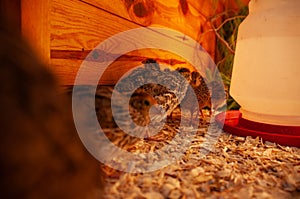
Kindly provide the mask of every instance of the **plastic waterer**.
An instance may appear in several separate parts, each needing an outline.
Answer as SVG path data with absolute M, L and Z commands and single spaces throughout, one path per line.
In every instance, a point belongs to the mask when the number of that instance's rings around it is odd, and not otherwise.
M 253 131 L 273 134 L 283 134 L 295 136 L 299 139 L 295 145 L 300 146 L 300 0 L 251 0 L 249 3 L 249 14 L 239 27 L 236 50 L 235 54 L 230 92 L 233 98 L 241 105 L 240 116 L 234 116 L 241 119 L 235 123 L 236 126 L 252 132 Z M 271 132 L 275 129 L 281 132 Z M 288 131 L 293 128 L 292 132 Z M 283 144 L 289 145 L 288 142 Z M 245 126 L 241 125 L 248 124 Z

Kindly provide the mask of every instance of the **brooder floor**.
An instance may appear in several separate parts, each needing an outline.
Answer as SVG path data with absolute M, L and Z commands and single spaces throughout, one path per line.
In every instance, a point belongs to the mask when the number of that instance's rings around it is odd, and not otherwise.
M 153 170 L 155 165 L 162 168 L 155 171 L 140 173 L 122 172 L 102 164 L 101 168 L 105 174 L 105 185 L 104 198 L 108 199 L 123 198 L 143 199 L 178 198 L 184 199 L 195 198 L 222 199 L 242 198 L 277 199 L 295 199 L 300 198 L 300 148 L 283 146 L 273 143 L 265 142 L 259 138 L 233 136 L 217 128 L 215 124 L 211 123 L 208 115 L 205 121 L 201 121 L 199 127 L 180 126 L 180 113 L 178 109 L 173 115 L 172 119 L 168 119 L 162 130 L 157 134 L 148 139 L 132 137 L 117 128 L 108 128 L 103 130 L 107 138 L 118 147 L 129 152 L 138 154 L 153 152 L 152 157 L 146 157 L 139 164 L 139 159 L 133 159 L 129 161 L 133 162 L 132 171 L 138 168 Z M 115 161 L 113 157 L 110 163 L 118 164 L 118 168 L 128 168 L 128 161 Z M 104 133 L 96 139 L 104 139 Z M 170 164 L 162 160 L 173 160 Z M 163 150 L 165 146 L 169 146 L 169 150 Z M 188 116 L 182 118 L 188 122 Z
M 268 142 L 264 142 L 260 138 L 244 137 L 234 136 L 225 132 L 213 132 L 209 136 L 208 129 L 209 123 L 204 124 L 202 122 L 187 150 L 177 161 L 159 170 L 153 172 L 136 174 L 120 172 L 106 166 L 102 167 L 106 174 L 105 198 L 158 198 L 212 198 L 210 199 L 219 198 L 242 198 L 277 199 L 300 198 L 300 149 L 291 147 L 282 146 Z M 119 138 L 117 132 L 113 137 L 114 143 L 122 143 L 123 148 L 140 152 L 147 152 L 161 148 L 161 145 L 169 144 L 178 129 L 179 121 L 178 116 L 168 121 L 166 125 L 159 136 L 155 137 L 151 140 L 138 139 L 124 142 L 124 136 L 121 132 Z M 187 132 L 192 129 L 187 128 L 177 143 L 172 143 L 174 147 L 183 146 L 186 140 L 191 140 Z M 164 154 L 166 157 L 171 154 Z

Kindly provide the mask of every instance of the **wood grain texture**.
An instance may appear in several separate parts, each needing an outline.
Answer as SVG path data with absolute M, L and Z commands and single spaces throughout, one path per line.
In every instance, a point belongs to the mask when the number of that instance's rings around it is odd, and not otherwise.
M 101 0 L 80 0 L 81 2 L 85 2 L 89 4 L 94 5 L 94 6 L 107 11 L 113 14 L 114 15 L 121 16 L 119 17 L 124 18 L 128 20 L 131 20 L 127 11 L 125 5 L 124 5 L 122 0 L 111 0 L 107 1 Z
M 188 67 L 191 71 L 195 70 L 192 65 L 185 60 L 179 56 L 165 51 L 155 49 L 146 49 L 142 50 L 138 50 L 130 52 L 118 58 L 110 65 L 105 69 L 103 74 L 99 81 L 99 84 L 106 85 L 112 85 L 116 84 L 121 77 L 132 68 L 143 65 L 142 62 L 149 58 L 154 58 L 164 67 L 169 67 L 174 69 L 183 66 Z M 51 60 L 51 68 L 53 73 L 55 73 L 58 79 L 62 85 L 73 85 L 78 71 L 83 61 L 81 53 L 85 53 L 87 52 L 73 51 L 68 51 L 60 52 L 62 51 L 55 52 L 54 50 L 53 54 L 53 58 Z M 68 58 L 70 59 L 65 59 L 66 54 L 71 54 L 80 56 L 78 57 L 74 56 Z M 93 74 L 93 69 L 96 74 L 97 69 L 91 68 L 91 74 Z M 100 60 L 95 60 L 95 64 L 100 63 Z M 102 70 L 104 69 L 99 67 L 98 70 Z M 61 57 L 61 55 L 65 55 Z M 89 77 L 86 78 L 89 79 Z
M 187 0 L 182 1 L 176 0 L 154 0 L 150 1 L 155 9 L 153 14 L 149 14 L 146 19 L 140 19 L 132 13 L 132 9 L 128 9 L 128 11 L 132 21 L 139 23 L 143 22 L 149 26 L 156 26 L 170 28 L 178 31 L 182 33 L 182 36 L 186 35 L 199 42 L 211 56 L 214 60 L 215 54 L 216 38 L 211 25 L 209 22 L 209 17 L 215 12 L 215 8 L 212 1 L 200 1 L 202 6 L 205 5 L 205 7 L 199 9 L 198 7 L 196 8 Z M 133 5 L 126 5 L 130 8 L 140 2 L 148 3 L 148 1 L 138 0 L 132 0 L 134 1 L 127 0 Z M 207 9 L 208 11 L 204 10 Z
M 75 77 L 83 59 L 100 43 L 111 36 L 123 31 L 139 27 L 131 22 L 125 20 L 102 10 L 96 7 L 77 0 L 53 0 L 51 7 L 51 66 L 53 71 L 57 76 L 61 84 L 66 85 L 70 85 L 74 84 Z M 108 70 L 107 78 L 102 79 L 100 84 L 113 84 L 118 78 L 119 68 L 117 67 L 114 71 Z
M 51 70 L 55 75 L 60 85 L 73 85 L 79 68 L 82 62 L 82 60 L 78 60 L 62 59 L 51 59 Z
M 82 0 L 78 1 L 72 0 L 53 0 L 51 12 L 51 49 L 60 50 L 91 50 L 98 44 L 105 39 L 119 32 L 134 28 L 140 27 L 136 18 L 130 18 L 126 10 L 122 0 L 113 0 L 113 2 L 93 0 Z M 203 46 L 211 55 L 214 59 L 215 41 L 215 34 L 211 31 L 207 31 L 213 28 L 207 23 L 207 19 L 201 15 L 200 11 L 189 12 L 186 9 L 187 14 L 183 15 L 179 8 L 179 2 L 174 0 L 166 2 L 158 0 L 153 3 L 155 3 L 155 12 L 151 19 L 151 25 L 169 28 L 177 30 L 187 35 L 200 42 Z M 205 31 L 205 34 L 198 36 Z M 130 23 L 128 20 L 134 21 Z M 207 3 L 206 7 L 209 7 Z
M 182 33 L 182 40 L 186 39 L 185 35 L 189 36 L 200 43 L 213 59 L 215 58 L 216 44 L 217 40 L 211 22 L 212 17 L 231 9 L 235 10 L 237 6 L 232 0 L 218 1 L 192 0 L 167 0 L 112 0 L 108 1 L 98 0 L 51 0 L 50 11 L 50 48 L 51 62 L 53 69 L 63 84 L 73 84 L 77 72 L 81 62 L 99 43 L 116 34 L 124 31 L 145 26 L 153 26 L 164 27 L 174 29 Z M 112 84 L 116 82 L 120 76 L 131 68 L 144 57 L 149 57 L 149 54 L 141 56 L 139 52 L 138 55 L 124 55 L 106 71 L 105 76 L 100 81 L 101 84 Z M 176 58 L 162 54 L 152 55 L 152 58 L 163 60 L 169 59 L 172 63 Z M 216 26 L 222 23 L 222 14 L 212 23 Z M 244 3 L 250 0 L 240 0 Z
M 92 6 L 77 0 L 53 0 L 51 10 L 51 49 L 60 50 L 91 50 L 97 46 L 100 42 L 120 32 L 135 28 L 139 27 L 133 23 L 132 23 L 103 11 Z
M 41 60 L 47 65 L 49 65 L 50 59 L 50 41 L 49 18 L 50 0 L 21 0 L 21 30 L 23 35 L 29 42 L 32 47 L 36 52 Z
M 188 12 L 189 9 L 188 6 L 189 8 L 187 0 L 179 0 L 181 10 L 184 15 L 186 15 Z
M 58 59 L 53 59 L 51 60 L 52 66 L 52 70 L 56 75 L 61 85 L 72 85 L 76 84 L 75 81 L 76 76 L 79 69 L 82 63 L 82 60 L 78 60 Z M 111 65 L 106 68 L 101 78 L 99 76 L 99 84 L 104 85 L 112 85 L 116 84 L 119 79 L 127 72 L 132 68 L 137 66 L 141 64 L 139 61 L 132 61 L 131 60 L 130 65 L 128 61 L 124 61 L 120 60 L 122 61 L 116 61 Z M 94 84 L 94 82 L 89 81 L 90 77 L 86 76 L 87 80 L 85 84 Z M 90 72 L 91 76 L 95 73 L 98 72 L 94 69 L 96 68 L 91 68 Z M 99 70 L 101 70 L 100 67 Z
M 79 60 L 84 60 L 86 57 L 91 51 L 92 50 L 83 50 L 79 51 L 73 50 L 51 50 L 50 55 L 52 60 L 53 59 L 62 59 Z
M 114 0 L 109 3 L 105 1 L 91 0 L 53 0 L 51 6 L 51 59 L 57 59 L 52 61 L 54 70 L 64 84 L 73 84 L 76 73 L 80 65 L 75 60 L 81 60 L 93 49 L 101 42 L 113 35 L 126 30 L 142 27 L 136 24 L 141 21 L 136 21 L 136 18 L 130 18 L 122 0 Z M 195 16 L 187 12 L 185 18 L 178 9 L 179 2 L 167 5 L 166 3 L 163 4 L 157 1 L 156 13 L 152 17 L 151 22 L 153 26 L 161 26 L 181 31 L 184 38 L 184 33 L 197 40 L 199 30 L 201 25 L 201 20 L 198 20 L 200 16 Z M 132 67 L 135 63 L 136 59 L 123 56 L 123 62 L 117 62 L 105 75 L 110 78 L 103 78 L 99 83 L 108 84 L 115 83 L 121 75 Z M 204 36 L 200 41 L 201 42 L 209 37 L 209 45 L 204 46 L 213 57 L 214 55 L 215 36 L 209 33 Z M 174 57 L 162 55 L 151 56 L 157 59 L 169 59 L 169 61 L 175 60 Z

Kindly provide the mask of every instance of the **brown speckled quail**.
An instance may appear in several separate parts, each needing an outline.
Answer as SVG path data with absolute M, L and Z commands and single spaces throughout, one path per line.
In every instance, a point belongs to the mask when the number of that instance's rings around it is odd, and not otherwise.
M 82 101 L 81 103 L 86 104 L 85 108 L 89 109 L 93 112 L 92 107 L 88 107 L 87 105 L 94 105 L 91 103 L 86 103 L 90 100 L 95 100 L 95 110 L 100 124 L 102 128 L 116 128 L 117 126 L 114 120 L 112 111 L 111 107 L 112 97 L 114 90 L 113 86 L 98 86 L 95 94 L 92 94 L 89 86 L 81 86 L 80 91 L 77 87 L 78 94 L 81 95 Z M 123 95 L 116 91 L 114 100 L 116 101 L 115 105 L 117 112 L 121 115 L 125 114 L 125 110 L 128 109 L 131 117 L 133 117 L 134 122 L 141 126 L 145 126 L 149 121 L 149 111 L 152 105 L 157 104 L 155 99 L 150 95 L 144 92 L 136 92 L 132 94 L 129 98 L 129 104 L 125 101 L 127 96 Z
M 86 126 L 93 126 L 93 125 L 88 118 L 92 117 L 92 115 L 96 113 L 98 121 L 102 129 L 109 129 L 111 130 L 120 128 L 128 134 L 140 135 L 139 132 L 144 134 L 140 136 L 149 136 L 147 131 L 144 131 L 143 127 L 149 125 L 150 121 L 155 122 L 155 118 L 150 118 L 151 113 L 156 115 L 161 116 L 161 110 L 153 96 L 147 93 L 139 91 L 140 92 L 134 92 L 131 96 L 127 96 L 120 93 L 114 90 L 113 86 L 98 86 L 94 95 L 91 91 L 91 87 L 87 86 L 76 87 L 77 95 L 80 95 L 80 104 L 75 105 L 82 110 L 83 119 L 82 119 Z M 93 103 L 95 103 L 95 111 L 93 108 Z
M 150 116 L 150 108 L 157 104 L 156 100 L 150 95 L 146 93 L 134 93 L 131 97 L 129 103 L 129 112 L 132 119 L 134 123 L 140 126 L 145 126 L 149 125 L 151 119 Z M 158 109 L 154 109 L 154 111 L 156 110 Z
M 189 69 L 184 67 L 180 67 L 175 70 L 184 77 L 189 84 L 191 80 L 191 73 Z M 188 92 L 190 85 L 187 89 L 183 99 L 181 102 L 182 103 Z M 173 116 L 173 112 L 171 112 L 170 116 L 171 120 Z M 174 108 L 179 108 L 179 104 L 178 103 L 177 107 Z
M 202 110 L 203 108 L 207 107 L 211 108 L 211 97 L 210 92 L 206 83 L 204 79 L 199 73 L 194 71 L 191 75 L 192 77 L 191 83 L 197 97 L 200 111 L 202 117 L 204 117 Z
M 180 71 L 173 70 L 167 69 L 169 68 L 162 69 L 158 63 L 153 59 L 148 59 L 143 62 L 145 67 L 132 70 L 128 76 L 122 79 L 118 85 L 116 86 L 116 90 L 123 94 L 131 92 L 134 88 L 140 92 L 145 92 L 153 96 L 156 100 L 159 105 L 165 109 L 165 115 L 170 115 L 175 108 L 177 107 L 184 97 L 186 93 L 188 85 L 188 81 L 180 74 Z
M 197 117 L 196 115 L 197 119 L 200 111 L 202 118 L 204 118 L 204 115 L 202 111 L 203 108 L 207 107 L 211 108 L 211 98 L 209 90 L 207 86 L 203 77 L 198 72 L 194 71 L 191 74 L 191 81 L 190 83 L 191 87 L 188 87 L 187 93 L 185 97 L 182 102 L 182 105 L 188 109 L 190 109 L 189 110 L 191 114 L 191 124 L 193 120 L 193 115 L 197 110 Z M 195 103 L 198 103 L 199 110 L 195 107 Z M 198 101 L 194 101 L 194 99 L 196 99 L 191 96 L 195 95 Z

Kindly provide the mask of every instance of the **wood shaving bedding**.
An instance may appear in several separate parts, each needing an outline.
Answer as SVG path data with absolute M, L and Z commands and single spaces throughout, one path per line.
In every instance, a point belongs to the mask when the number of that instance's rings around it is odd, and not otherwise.
M 300 198 L 300 148 L 282 146 L 274 143 L 264 142 L 261 138 L 241 137 L 232 135 L 225 132 L 220 133 L 207 133 L 209 117 L 207 116 L 206 120 L 201 122 L 195 133 L 195 128 L 187 127 L 180 127 L 180 113 L 176 111 L 173 115 L 172 120 L 168 119 L 163 129 L 156 135 L 148 139 L 135 138 L 128 135 L 119 129 L 103 129 L 106 135 L 116 146 L 133 153 L 143 153 L 154 152 L 161 149 L 167 145 L 171 145 L 172 149 L 171 153 L 154 154 L 149 161 L 150 162 L 159 158 L 166 158 L 172 155 L 180 157 L 174 163 L 154 172 L 133 174 L 119 171 L 102 164 L 101 167 L 105 174 L 105 188 L 104 199 L 127 198 L 141 199 L 164 198 L 205 198 L 214 199 L 220 198 L 224 199 L 241 198 L 245 199 L 250 198 L 281 199 Z M 188 145 L 187 150 L 182 154 L 179 153 L 181 147 Z M 217 141 L 213 144 L 206 141 L 209 139 Z M 141 162 L 140 167 L 149 167 L 152 165 L 144 165 Z M 179 128 L 182 133 L 177 134 Z M 183 117 L 184 120 L 189 121 L 189 119 Z M 118 162 L 121 167 L 123 162 Z M 96 139 L 102 139 L 100 136 Z M 178 135 L 178 139 L 174 138 Z
M 225 198 L 241 198 L 245 199 L 250 198 L 279 198 L 300 198 L 300 149 L 292 147 L 282 146 L 268 142 L 263 142 L 260 138 L 244 137 L 239 137 L 223 132 L 218 139 L 214 146 L 213 151 L 202 157 L 200 153 L 201 145 L 205 139 L 204 137 L 207 132 L 208 124 L 202 124 L 188 149 L 181 158 L 174 163 L 162 169 L 148 173 L 135 174 L 120 172 L 105 166 L 101 167 L 107 173 L 106 181 L 105 194 L 104 198 L 139 198 L 143 199 L 158 198 Z M 166 126 L 157 138 L 149 141 L 140 139 L 132 146 L 129 144 L 124 147 L 130 151 L 142 152 L 153 151 L 168 143 L 178 128 L 179 122 L 174 119 L 172 121 L 168 121 Z M 181 142 L 178 141 L 177 146 L 181 146 L 185 140 L 185 136 L 189 136 L 183 134 Z M 119 139 L 125 139 L 122 135 Z

